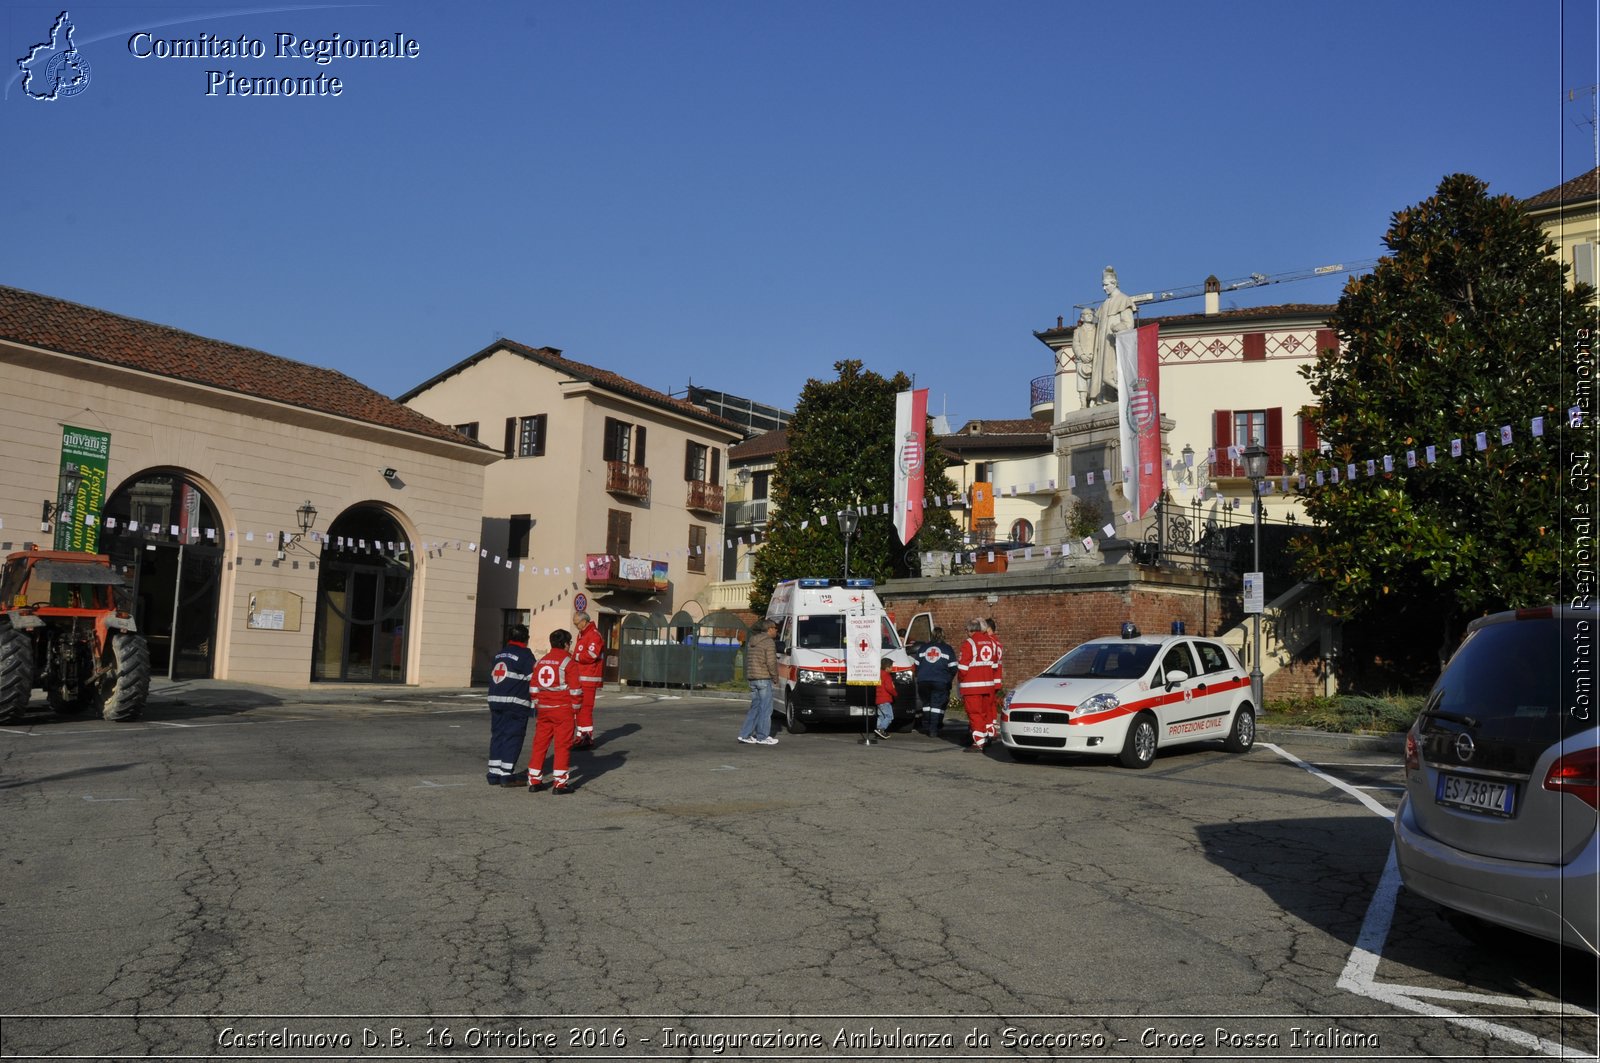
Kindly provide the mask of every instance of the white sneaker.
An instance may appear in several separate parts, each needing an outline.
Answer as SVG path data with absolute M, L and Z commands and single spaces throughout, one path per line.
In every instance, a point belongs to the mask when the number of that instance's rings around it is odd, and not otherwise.
M 752 736 L 741 736 L 737 737 L 737 741 L 743 744 L 761 744 L 759 740 Z
M 769 736 L 767 737 L 755 740 L 756 744 L 767 746 L 776 746 L 780 741 L 774 737 Z

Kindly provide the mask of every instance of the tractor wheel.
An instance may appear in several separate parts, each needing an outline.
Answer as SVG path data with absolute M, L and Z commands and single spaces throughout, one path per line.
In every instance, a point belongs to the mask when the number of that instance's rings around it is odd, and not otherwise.
M 7 627 L 0 630 L 0 722 L 12 719 L 22 714 L 28 704 L 34 680 L 34 659 L 32 641 L 24 632 Z
M 148 694 L 151 670 L 148 646 L 142 636 L 130 633 L 118 633 L 113 642 L 115 673 L 101 689 L 101 706 L 103 718 L 109 721 L 127 721 L 135 719 L 142 713 Z

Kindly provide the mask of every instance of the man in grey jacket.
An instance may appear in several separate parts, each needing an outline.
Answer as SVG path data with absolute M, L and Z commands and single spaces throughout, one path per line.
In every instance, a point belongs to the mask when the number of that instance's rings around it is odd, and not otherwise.
M 745 668 L 751 691 L 751 704 L 737 741 L 744 744 L 776 745 L 779 741 L 770 735 L 772 711 L 773 684 L 778 675 L 775 636 L 778 628 L 775 622 L 769 619 L 759 622 L 754 628 L 745 645 Z

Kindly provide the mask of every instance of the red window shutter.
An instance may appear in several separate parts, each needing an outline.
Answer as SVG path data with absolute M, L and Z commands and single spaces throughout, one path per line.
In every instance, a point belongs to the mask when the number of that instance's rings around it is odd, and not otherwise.
M 1283 408 L 1269 408 L 1267 412 L 1266 435 L 1266 446 L 1268 450 L 1268 475 L 1282 476 L 1283 472 Z
M 1235 475 L 1235 462 L 1228 457 L 1227 448 L 1233 445 L 1233 410 L 1216 410 L 1214 414 L 1214 442 L 1215 458 L 1211 467 L 1212 475 L 1221 475 L 1228 476 Z
M 1233 444 L 1233 410 L 1217 410 L 1214 414 L 1214 447 L 1220 452 Z M 1224 456 L 1219 454 L 1219 460 Z
M 508 416 L 505 421 L 504 454 L 508 459 L 516 454 L 517 438 L 517 418 Z
M 1243 360 L 1248 361 L 1265 359 L 1265 333 L 1244 333 L 1243 338 Z
M 1318 412 L 1310 407 L 1300 415 L 1299 424 L 1299 444 L 1302 455 L 1314 455 L 1319 449 L 1320 441 L 1318 435 L 1316 417 Z
M 1318 355 L 1327 350 L 1337 350 L 1338 346 L 1337 332 L 1333 329 L 1318 329 L 1315 335 L 1315 345 Z

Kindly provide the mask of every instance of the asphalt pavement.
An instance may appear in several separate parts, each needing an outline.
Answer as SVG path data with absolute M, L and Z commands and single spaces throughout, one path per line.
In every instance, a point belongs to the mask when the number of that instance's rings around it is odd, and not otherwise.
M 1279 1058 L 1493 1058 L 1596 1050 L 1593 961 L 1533 940 L 1471 936 L 1399 888 L 1389 863 L 1391 815 L 1399 797 L 1399 755 L 1269 733 L 1244 756 L 1209 745 L 1169 751 L 1143 772 L 1088 758 L 1026 764 L 911 733 L 866 747 L 846 728 L 783 736 L 774 748 L 736 744 L 744 697 L 610 689 L 600 696 L 597 749 L 575 756 L 577 792 L 567 797 L 485 785 L 487 722 L 482 690 L 319 689 L 299 693 L 210 682 L 156 685 L 146 717 L 129 725 L 43 713 L 0 726 L 0 916 L 9 955 L 0 970 L 0 1058 L 634 1059 Z

